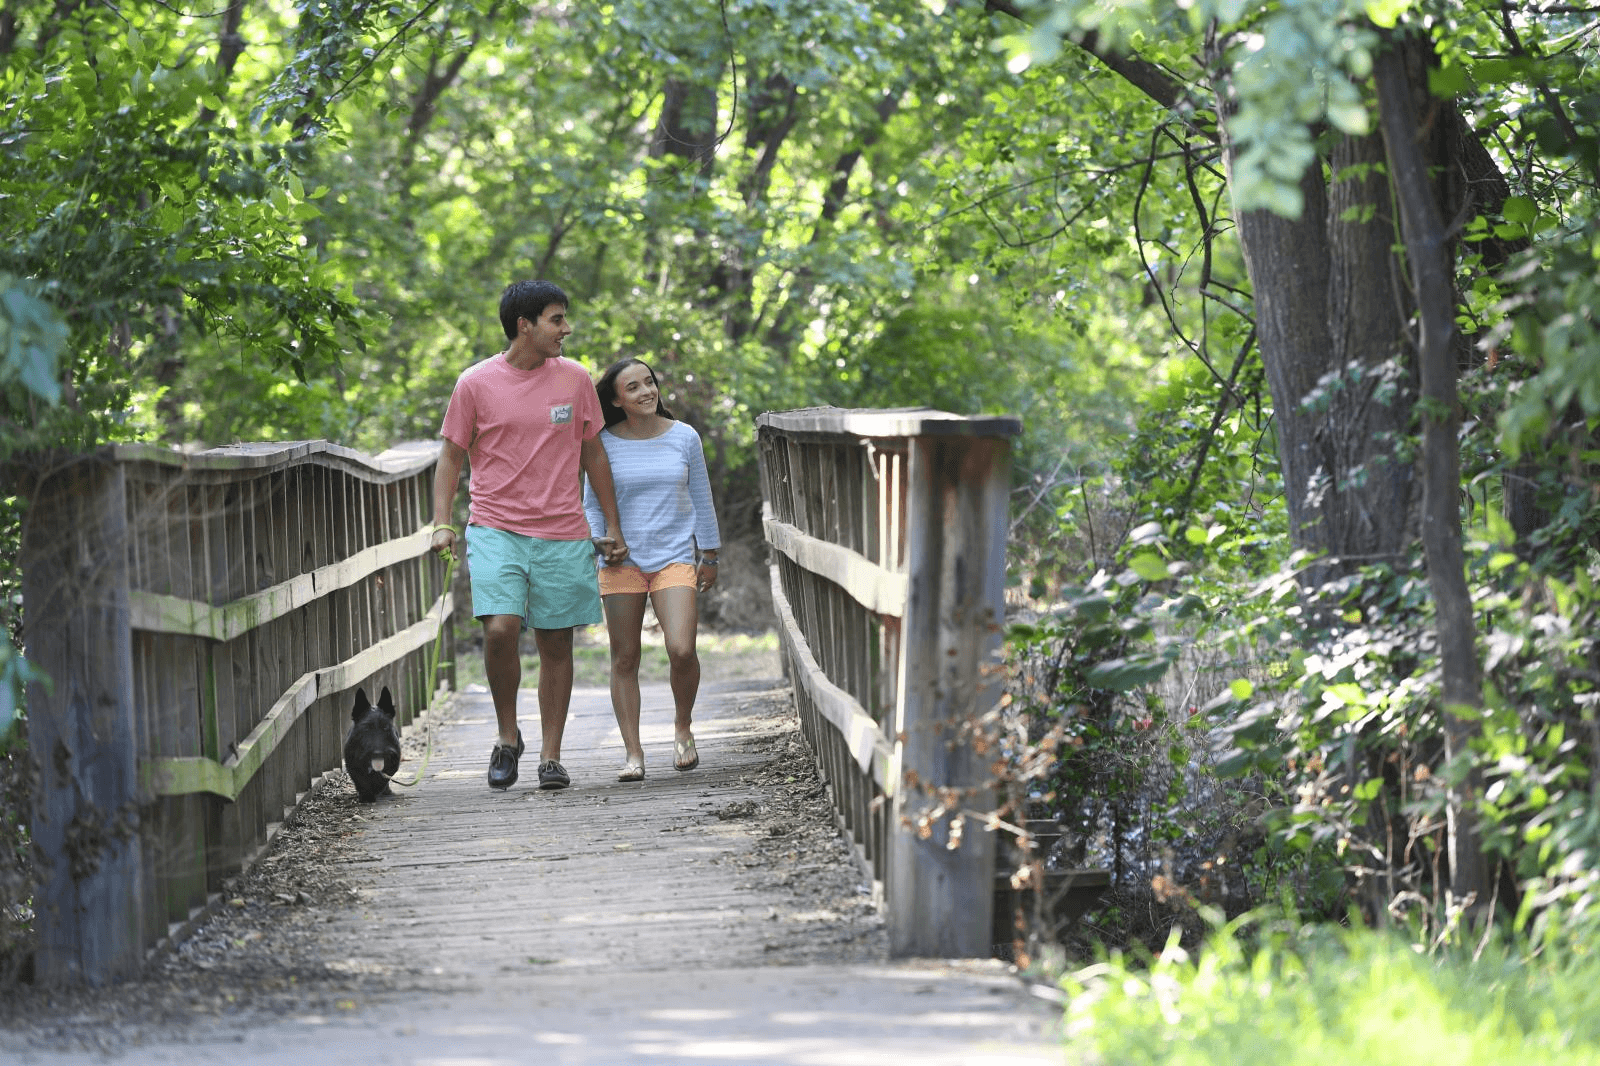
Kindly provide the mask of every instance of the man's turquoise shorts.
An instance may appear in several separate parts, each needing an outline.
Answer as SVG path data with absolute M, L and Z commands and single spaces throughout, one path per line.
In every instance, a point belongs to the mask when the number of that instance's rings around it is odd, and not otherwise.
M 525 628 L 562 629 L 599 623 L 603 618 L 596 575 L 594 546 L 589 539 L 567 541 L 542 539 L 470 524 L 466 531 L 468 565 L 471 581 L 473 616 L 480 618 L 491 615 L 519 615 Z

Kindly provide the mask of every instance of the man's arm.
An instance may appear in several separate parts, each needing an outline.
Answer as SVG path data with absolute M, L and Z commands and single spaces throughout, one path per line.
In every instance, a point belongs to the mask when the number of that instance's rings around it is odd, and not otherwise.
M 607 563 L 618 563 L 628 555 L 628 549 L 622 533 L 609 460 L 601 440 L 597 436 L 584 439 L 580 451 L 580 465 L 599 503 L 607 528 L 607 537 L 612 543 L 605 555 Z
M 435 526 L 431 549 L 442 554 L 446 550 L 459 559 L 459 541 L 454 530 L 449 528 L 459 476 L 467 456 L 466 450 L 447 439 L 442 439 L 441 453 L 436 467 L 433 491 L 433 521 Z

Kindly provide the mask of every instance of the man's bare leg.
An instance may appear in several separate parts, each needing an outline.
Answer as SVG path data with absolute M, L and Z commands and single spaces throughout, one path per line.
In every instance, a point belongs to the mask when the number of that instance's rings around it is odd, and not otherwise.
M 538 690 L 541 727 L 541 761 L 560 760 L 562 740 L 569 708 L 574 673 L 573 656 L 573 629 L 534 629 L 540 664 Z
M 517 706 L 521 674 L 520 645 L 522 618 L 516 615 L 493 615 L 483 617 L 485 670 L 496 714 L 499 743 L 515 748 L 518 737 Z

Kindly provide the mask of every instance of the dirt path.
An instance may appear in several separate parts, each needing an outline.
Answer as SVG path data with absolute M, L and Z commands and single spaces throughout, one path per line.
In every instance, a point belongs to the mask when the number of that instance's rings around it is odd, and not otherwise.
M 576 689 L 564 747 L 571 789 L 538 792 L 533 751 L 523 758 L 523 779 L 508 793 L 492 793 L 483 783 L 493 719 L 487 693 L 469 691 L 408 739 L 407 776 L 428 760 L 419 786 L 362 807 L 341 773 L 330 775 L 279 833 L 267 856 L 230 888 L 216 915 L 176 950 L 158 955 L 147 978 L 95 994 L 28 990 L 0 1005 L 0 1061 L 55 1063 L 74 1061 L 339 1063 L 545 1062 L 888 1063 L 1061 1062 L 1052 1029 L 1058 1013 L 995 964 L 889 964 L 882 921 L 829 817 L 824 793 L 796 731 L 786 691 L 777 680 L 738 680 L 705 686 L 696 714 L 702 767 L 686 774 L 671 770 L 670 694 L 663 684 L 644 688 L 648 778 L 632 785 L 614 780 L 623 754 L 604 689 Z M 524 733 L 538 732 L 534 695 L 524 692 Z

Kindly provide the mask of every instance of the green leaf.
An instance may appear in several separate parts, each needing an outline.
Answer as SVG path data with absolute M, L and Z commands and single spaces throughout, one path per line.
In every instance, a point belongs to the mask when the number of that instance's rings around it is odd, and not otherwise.
M 1213 771 L 1218 777 L 1226 779 L 1242 777 L 1250 773 L 1255 767 L 1255 757 L 1253 753 L 1236 749 L 1232 749 L 1221 758 L 1213 767 Z
M 1167 660 L 1153 656 L 1138 656 L 1110 660 L 1096 665 L 1086 672 L 1085 679 L 1092 687 L 1115 692 L 1128 692 L 1142 685 L 1153 683 L 1164 676 L 1170 665 Z
M 1161 581 L 1169 577 L 1171 573 L 1167 562 L 1154 552 L 1144 552 L 1136 555 L 1130 560 L 1129 567 L 1143 579 L 1147 581 Z
M 54 306 L 40 297 L 36 283 L 0 275 L 0 382 L 16 379 L 30 392 L 51 404 L 58 403 L 60 396 L 57 362 L 67 342 L 68 328 Z
M 1362 707 L 1368 706 L 1368 695 L 1361 686 L 1351 683 L 1341 683 L 1330 686 L 1323 691 L 1321 698 L 1325 705 L 1337 708 L 1349 706 Z
M 1401 17 L 1412 5 L 1413 0 L 1366 0 L 1366 14 L 1374 24 L 1387 29 L 1393 28 Z
M 1439 98 L 1446 98 L 1463 94 L 1470 88 L 1471 82 L 1465 69 L 1458 64 L 1451 64 L 1429 70 L 1429 88 L 1432 95 Z
M 1492 573 L 1497 573 L 1509 567 L 1514 566 L 1519 562 L 1519 558 L 1514 553 L 1504 552 L 1498 552 L 1492 556 L 1489 562 L 1489 568 Z
M 1356 100 L 1347 102 L 1331 102 L 1328 109 L 1328 116 L 1333 125 L 1341 131 L 1352 136 L 1363 136 L 1370 130 L 1370 118 L 1366 108 Z
M 1081 596 L 1072 602 L 1073 608 L 1077 614 L 1086 619 L 1094 621 L 1102 621 L 1109 617 L 1112 611 L 1113 605 L 1110 599 L 1102 595 L 1093 594 Z
M 1504 202 L 1501 213 L 1508 222 L 1531 223 L 1538 217 L 1538 209 L 1534 202 L 1531 198 L 1521 195 L 1508 197 Z

